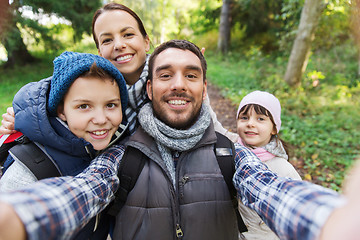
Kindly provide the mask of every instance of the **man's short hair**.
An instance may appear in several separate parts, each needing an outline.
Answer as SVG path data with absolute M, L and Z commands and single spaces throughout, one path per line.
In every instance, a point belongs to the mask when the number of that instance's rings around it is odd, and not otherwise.
M 175 48 L 184 50 L 188 50 L 195 54 L 199 59 L 200 60 L 203 73 L 203 80 L 205 83 L 206 77 L 207 63 L 200 49 L 194 44 L 193 43 L 186 40 L 172 40 L 165 42 L 157 47 L 151 55 L 149 61 L 149 78 L 151 82 L 153 77 L 152 73 L 154 65 L 155 60 L 158 55 L 165 50 L 171 48 Z

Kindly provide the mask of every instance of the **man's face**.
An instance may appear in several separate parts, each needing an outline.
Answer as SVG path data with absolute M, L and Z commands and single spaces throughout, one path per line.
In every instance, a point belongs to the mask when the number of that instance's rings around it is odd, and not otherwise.
M 153 77 L 152 82 L 147 81 L 147 92 L 152 103 L 155 116 L 169 126 L 178 129 L 186 129 L 193 125 L 200 113 L 202 102 L 206 96 L 206 88 L 207 82 L 203 80 L 203 73 L 200 60 L 195 54 L 188 50 L 183 50 L 175 48 L 169 48 L 160 53 L 155 59 L 152 71 Z

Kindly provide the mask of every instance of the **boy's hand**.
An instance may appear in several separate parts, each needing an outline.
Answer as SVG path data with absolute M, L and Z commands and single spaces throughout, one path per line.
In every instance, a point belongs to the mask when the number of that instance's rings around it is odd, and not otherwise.
M 15 120 L 14 111 L 12 107 L 8 107 L 10 108 L 7 108 L 7 113 L 5 113 L 2 115 L 3 119 L 1 122 L 2 125 L 0 127 L 0 134 L 11 134 L 16 132 L 14 129 L 14 124 Z
M 26 233 L 25 228 L 22 222 L 14 210 L 10 205 L 6 204 L 0 202 L 0 213 L 1 211 L 0 218 L 0 240 L 25 240 L 26 238 Z

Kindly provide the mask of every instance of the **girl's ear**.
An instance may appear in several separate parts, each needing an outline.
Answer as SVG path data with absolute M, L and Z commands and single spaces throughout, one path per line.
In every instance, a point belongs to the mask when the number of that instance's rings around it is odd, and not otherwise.
M 275 126 L 274 126 L 272 131 L 271 134 L 271 135 L 275 135 L 273 136 L 277 135 L 277 130 Z
M 63 103 L 60 103 L 57 108 L 57 115 L 61 120 L 66 121 L 66 116 L 64 112 L 64 107 Z

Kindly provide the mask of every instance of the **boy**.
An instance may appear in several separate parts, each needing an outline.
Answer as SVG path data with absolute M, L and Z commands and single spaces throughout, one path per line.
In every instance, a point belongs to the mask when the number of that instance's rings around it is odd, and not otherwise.
M 52 79 L 45 79 L 41 84 L 33 85 L 32 91 L 21 91 L 14 97 L 20 100 L 14 108 L 21 117 L 17 123 L 18 128 L 29 140 L 34 142 L 51 160 L 56 167 L 60 175 L 76 175 L 88 166 L 90 162 L 96 155 L 122 136 L 125 130 L 123 118 L 128 99 L 126 84 L 121 74 L 107 59 L 91 54 L 65 52 L 54 60 L 54 70 Z M 4 173 L 0 181 L 0 191 L 15 189 L 38 180 L 34 173 L 26 167 L 23 160 L 16 157 L 11 150 L 6 162 L 10 166 Z M 35 169 L 45 173 L 49 169 Z

